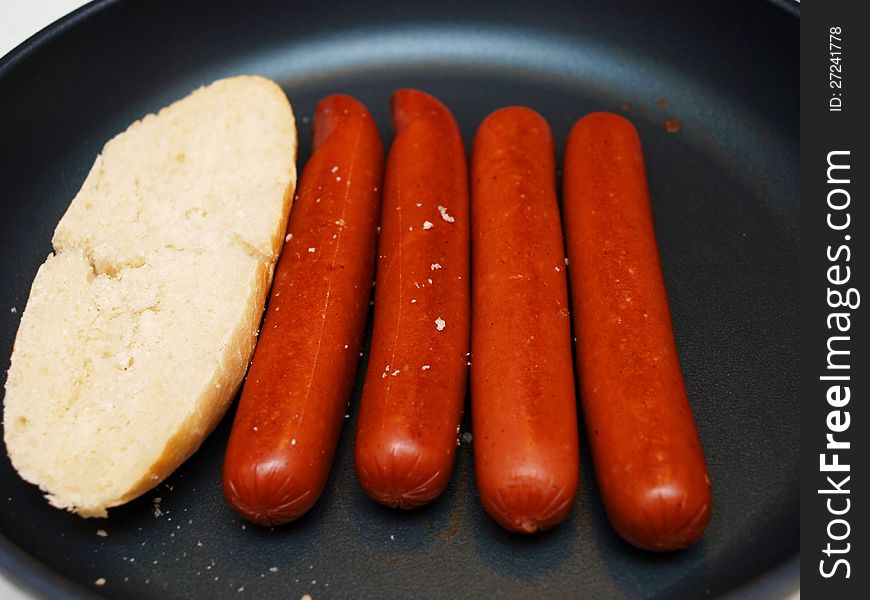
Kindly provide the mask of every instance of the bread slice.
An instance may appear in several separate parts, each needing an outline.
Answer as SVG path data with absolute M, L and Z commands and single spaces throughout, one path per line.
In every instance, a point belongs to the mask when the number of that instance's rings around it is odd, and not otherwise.
M 37 273 L 15 342 L 7 380 L 4 413 L 5 444 L 13 465 L 24 479 L 41 487 L 51 504 L 87 517 L 107 515 L 106 509 L 126 502 L 158 484 L 197 449 L 227 409 L 246 371 L 253 350 L 265 300 L 282 242 L 295 186 L 296 130 L 291 108 L 282 90 L 266 78 L 243 76 L 218 81 L 137 122 L 107 143 L 56 229 L 51 253 Z

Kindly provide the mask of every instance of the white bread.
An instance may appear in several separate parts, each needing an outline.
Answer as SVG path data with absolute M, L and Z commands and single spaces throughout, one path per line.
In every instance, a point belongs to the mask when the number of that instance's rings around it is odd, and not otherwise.
M 37 273 L 17 334 L 6 386 L 4 409 L 5 443 L 13 465 L 24 479 L 40 486 L 51 504 L 87 516 L 106 516 L 106 509 L 126 502 L 158 484 L 194 452 L 223 415 L 239 387 L 251 357 L 264 304 L 282 242 L 295 186 L 296 131 L 292 110 L 280 87 L 260 77 L 236 77 L 218 81 L 136 123 L 107 143 L 54 233 L 54 250 Z

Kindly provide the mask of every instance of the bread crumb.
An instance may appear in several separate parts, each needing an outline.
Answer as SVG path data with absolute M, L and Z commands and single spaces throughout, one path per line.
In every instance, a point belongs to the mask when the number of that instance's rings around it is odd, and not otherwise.
M 447 213 L 446 207 L 440 205 L 437 207 L 440 213 L 443 220 L 450 223 L 455 222 L 455 218 Z
M 343 179 L 339 176 L 336 177 L 336 182 L 341 182 L 342 180 Z
M 569 264 L 569 260 L 566 256 L 564 259 L 564 263 L 567 267 Z
M 416 207 L 420 208 L 421 206 L 422 208 L 422 203 L 418 202 L 417 204 L 416 202 Z
M 554 267 L 554 268 L 556 272 L 560 272 L 561 270 L 559 266 L 558 266 Z
M 285 237 L 285 242 L 289 242 L 293 238 L 293 234 L 292 233 L 288 233 Z
M 270 572 L 274 573 L 278 571 L 278 567 L 276 566 L 272 566 L 274 567 L 270 567 L 269 570 Z
M 436 330 L 441 331 L 446 327 L 446 323 L 443 318 L 439 317 L 435 319 Z
M 400 370 L 397 369 L 391 373 L 391 376 L 395 377 L 396 376 L 400 373 Z
M 104 586 L 106 583 L 106 579 L 102 577 L 96 579 L 95 582 L 94 582 L 96 586 Z
M 344 219 L 340 219 L 335 221 L 335 224 L 341 227 L 345 226 L 346 223 Z
M 309 253 L 314 253 L 316 250 L 316 248 L 314 247 L 309 247 L 308 250 Z
M 435 226 L 430 221 L 426 220 L 423 224 L 423 229 L 426 230 L 430 229 Z
M 338 165 L 336 165 L 332 167 L 331 172 L 333 174 L 337 172 L 339 168 Z
M 416 304 L 417 302 L 417 300 L 415 299 L 411 299 L 411 301 L 409 302 Z
M 11 307 L 10 311 L 12 314 L 16 314 L 17 313 L 17 309 L 14 305 L 13 307 Z
M 291 441 L 291 446 L 296 446 L 297 442 L 297 441 L 294 437 Z
M 106 537 L 108 536 L 108 532 L 106 530 L 102 529 L 98 529 L 96 532 L 96 535 L 100 537 Z
M 439 262 L 438 264 L 436 261 L 436 263 L 432 263 L 430 267 L 432 271 L 433 270 L 437 270 L 442 268 L 442 267 Z
M 430 278 L 428 278 L 427 281 L 430 285 L 431 284 L 433 283 L 433 280 Z
M 431 367 L 431 365 L 427 364 L 423 365 L 422 364 L 421 370 L 425 371 L 430 369 Z

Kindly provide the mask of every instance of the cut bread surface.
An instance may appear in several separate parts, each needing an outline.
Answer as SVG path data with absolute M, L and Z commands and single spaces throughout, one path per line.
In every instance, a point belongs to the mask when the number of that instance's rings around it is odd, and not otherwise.
M 106 516 L 106 508 L 124 503 L 156 485 L 194 452 L 223 415 L 244 376 L 256 339 L 257 329 L 283 237 L 295 184 L 296 131 L 290 106 L 278 85 L 260 77 L 236 77 L 219 81 L 134 124 L 107 143 L 55 231 L 52 253 L 38 271 L 19 329 L 6 384 L 4 411 L 5 442 L 13 464 L 23 478 L 40 486 L 52 504 L 88 516 Z

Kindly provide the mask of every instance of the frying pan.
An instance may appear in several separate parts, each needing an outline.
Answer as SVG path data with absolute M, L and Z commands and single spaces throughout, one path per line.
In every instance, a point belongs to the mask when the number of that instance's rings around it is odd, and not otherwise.
M 560 154 L 572 122 L 592 110 L 619 111 L 635 121 L 644 144 L 657 231 L 683 369 L 713 482 L 714 512 L 704 540 L 684 551 L 660 555 L 635 550 L 615 535 L 604 514 L 584 438 L 580 492 L 569 521 L 535 538 L 509 534 L 490 521 L 477 500 L 472 471 L 473 441 L 461 445 L 451 486 L 433 505 L 409 513 L 385 509 L 368 500 L 354 480 L 352 455 L 360 376 L 326 491 L 310 514 L 289 526 L 273 529 L 247 526 L 225 507 L 218 476 L 233 410 L 192 458 L 158 488 L 100 520 L 87 520 L 50 508 L 36 488 L 21 481 L 4 456 L 0 460 L 0 568 L 37 594 L 55 598 L 301 597 L 328 598 L 560 598 L 679 598 L 721 596 L 777 597 L 796 587 L 799 545 L 798 406 L 798 10 L 795 4 L 757 0 L 561 2 L 490 1 L 348 2 L 105 0 L 90 4 L 29 40 L 0 63 L 0 355 L 8 358 L 34 273 L 49 252 L 52 231 L 104 142 L 135 119 L 218 77 L 255 72 L 278 80 L 293 103 L 300 126 L 300 165 L 310 152 L 310 119 L 317 99 L 332 92 L 351 93 L 371 107 L 386 142 L 390 140 L 388 97 L 397 87 L 416 86 L 436 95 L 454 111 L 467 143 L 484 115 L 503 105 L 524 104 L 541 111 L 553 128 Z

